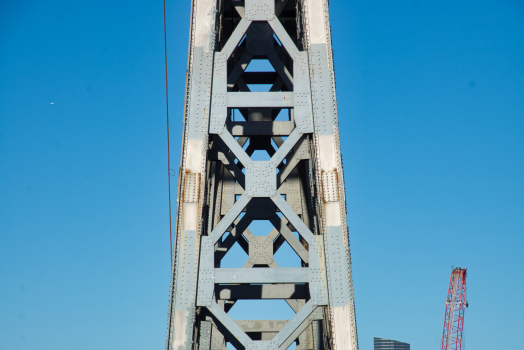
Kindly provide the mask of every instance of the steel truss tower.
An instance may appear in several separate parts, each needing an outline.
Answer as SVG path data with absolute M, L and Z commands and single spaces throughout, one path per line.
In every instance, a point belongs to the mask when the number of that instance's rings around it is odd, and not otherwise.
M 176 236 L 170 296 L 167 350 L 196 349 L 226 349 L 226 341 L 238 349 L 286 349 L 295 343 L 298 349 L 358 350 L 346 215 L 344 184 L 340 151 L 334 74 L 327 0 L 192 0 L 192 7 L 182 152 L 177 204 Z M 233 320 L 227 313 L 236 302 L 242 300 L 283 299 L 296 312 L 290 320 Z M 294 267 L 278 267 L 273 255 L 284 245 L 288 243 L 301 262 Z M 237 267 L 220 267 L 225 254 L 234 254 L 235 243 L 249 255 L 246 263 Z M 250 228 L 258 220 L 268 220 L 274 228 L 264 236 L 254 234 Z M 254 60 L 265 60 L 271 69 L 264 72 L 245 68 Z M 267 157 L 253 156 L 264 151 Z
M 442 340 L 442 350 L 461 350 L 464 319 L 465 308 L 467 307 L 466 294 L 466 279 L 467 269 L 459 268 L 455 268 L 451 273 L 446 303 L 444 326 Z

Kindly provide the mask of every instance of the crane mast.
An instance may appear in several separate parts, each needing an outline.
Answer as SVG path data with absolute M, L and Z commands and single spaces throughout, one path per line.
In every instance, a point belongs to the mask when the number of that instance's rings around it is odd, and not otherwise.
M 446 303 L 445 316 L 441 350 L 461 350 L 465 308 L 467 307 L 466 294 L 466 281 L 467 269 L 459 268 L 454 268 L 451 273 L 447 296 Z
M 343 170 L 340 149 L 334 71 L 327 0 L 192 0 L 189 54 L 187 72 L 181 164 L 179 173 L 174 254 L 168 316 L 167 350 L 225 349 L 228 343 L 238 349 L 286 349 L 295 343 L 297 349 L 358 350 L 346 211 Z M 259 320 L 254 314 L 252 320 L 233 320 L 228 312 L 240 300 L 284 300 L 295 314 L 290 320 Z M 298 257 L 296 267 L 279 267 L 273 255 L 287 243 Z M 235 253 L 234 246 L 238 246 L 249 256 L 243 265 L 223 268 L 223 257 Z M 254 232 L 258 220 L 269 222 L 274 229 L 261 235 Z M 246 69 L 254 59 L 265 63 L 270 69 Z

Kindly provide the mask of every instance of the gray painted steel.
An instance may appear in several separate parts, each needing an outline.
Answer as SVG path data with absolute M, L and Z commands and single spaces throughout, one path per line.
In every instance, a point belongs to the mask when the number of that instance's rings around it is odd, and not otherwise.
M 336 276 L 347 276 L 350 272 L 349 260 L 347 260 L 347 255 L 344 250 L 344 246 L 342 238 L 342 230 L 340 226 L 328 226 L 327 228 L 328 252 L 330 273 Z M 333 306 L 342 306 L 347 304 L 351 299 L 350 285 L 342 283 L 332 283 L 330 288 L 331 304 Z
M 316 349 L 358 350 L 348 238 L 345 217 L 345 197 L 339 144 L 335 89 L 327 0 L 193 0 L 192 7 L 181 166 L 179 181 L 174 265 L 172 271 L 167 343 L 166 350 L 225 349 L 228 342 L 238 349 L 286 349 L 295 342 L 298 349 Z M 233 320 L 228 313 L 238 300 L 270 300 L 284 300 L 296 315 L 289 320 Z M 247 262 L 234 267 L 222 267 L 222 260 L 237 243 L 248 256 Z M 273 255 L 287 243 L 290 254 L 297 254 L 297 266 L 280 268 Z M 275 227 L 265 235 L 261 235 L 254 220 L 266 220 Z M 268 71 L 247 70 L 253 60 L 265 60 Z M 268 152 L 265 161 L 258 156 L 258 152 Z
M 211 338 L 212 326 L 211 322 L 205 321 L 200 321 L 200 325 L 199 330 L 200 334 L 199 343 L 199 349 L 201 350 L 205 349 L 206 350 L 210 349 L 211 345 Z
M 266 268 L 219 268 L 215 270 L 215 283 L 224 284 L 232 284 L 236 283 L 241 284 L 251 284 L 274 283 L 307 283 L 309 280 L 308 276 L 309 270 L 308 268 L 280 268 L 276 269 Z

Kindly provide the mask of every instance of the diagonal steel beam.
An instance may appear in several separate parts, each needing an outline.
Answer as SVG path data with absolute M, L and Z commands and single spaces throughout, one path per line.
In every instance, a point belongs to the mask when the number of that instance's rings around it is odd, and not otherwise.
M 242 330 L 240 326 L 235 323 L 219 305 L 215 302 L 213 302 L 211 307 L 207 308 L 213 315 L 227 330 L 229 332 L 233 335 L 233 339 L 237 340 L 240 344 L 246 347 L 252 342 L 251 338 Z
M 302 244 L 295 236 L 291 230 L 287 226 L 288 221 L 285 217 L 280 219 L 276 213 L 270 218 L 271 222 L 280 233 L 285 239 L 291 247 L 304 262 L 307 263 L 309 262 L 309 253 Z
M 268 21 L 275 34 L 286 50 L 292 59 L 297 55 L 299 51 L 295 44 L 289 36 L 286 31 L 279 19 L 275 18 L 274 20 Z
M 292 156 L 287 158 L 287 162 L 277 175 L 277 187 L 280 187 L 285 180 L 298 164 L 301 160 L 306 159 L 310 159 L 309 151 L 306 156 L 302 152 L 298 152 L 298 147 L 294 147 L 294 151 L 292 154 Z M 302 143 L 306 141 L 302 139 Z
M 235 178 L 240 185 L 244 188 L 245 188 L 245 177 L 244 172 L 243 174 L 241 170 L 234 162 L 233 155 L 229 152 L 225 152 L 219 151 L 218 153 L 217 151 L 218 158 L 223 164 L 230 172 Z
M 248 254 L 249 254 L 248 242 L 241 238 L 242 234 L 247 228 L 251 221 L 248 217 L 244 216 L 241 218 L 237 218 L 234 222 L 234 226 L 229 235 L 221 242 L 220 247 L 226 250 L 226 251 L 218 255 L 218 259 L 221 260 L 226 253 L 231 249 L 234 243 L 238 242 L 242 249 Z
M 272 52 L 269 56 L 268 54 L 268 59 L 271 64 L 275 70 L 279 75 L 283 81 L 286 87 L 291 91 L 293 90 L 293 78 L 291 74 L 280 59 L 276 53 L 277 52 Z
M 210 234 L 213 238 L 215 244 L 222 236 L 233 222 L 240 214 L 247 204 L 248 204 L 251 198 L 244 194 L 235 202 L 234 206 L 233 206 L 227 213 L 217 225 L 214 230 Z
M 228 88 L 233 88 L 233 87 L 241 76 L 251 61 L 252 60 L 252 56 L 248 53 L 244 53 L 231 72 L 228 76 L 227 78 L 227 82 Z
M 302 135 L 299 133 L 298 129 L 295 129 L 288 137 L 273 156 L 270 161 L 274 166 L 278 166 L 284 159 L 289 153 L 294 146 L 298 141 Z
M 224 47 L 223 47 L 221 52 L 225 54 L 226 58 L 229 58 L 245 34 L 251 23 L 252 22 L 243 18 L 241 20 L 231 35 Z
M 300 235 L 310 244 L 315 243 L 315 238 L 313 234 L 300 218 L 293 210 L 281 195 L 278 194 L 271 198 L 274 202 L 282 213 L 297 230 Z
M 291 336 L 295 333 L 298 333 L 297 336 L 304 330 L 299 326 L 304 325 L 304 329 L 310 324 L 304 324 L 311 321 L 307 319 L 313 311 L 312 303 L 309 300 L 296 314 L 282 329 L 272 340 L 278 344 L 279 348 L 287 349 L 287 348 L 295 338 Z M 299 334 L 297 331 L 297 330 L 301 332 Z M 289 344 L 286 343 L 289 342 Z
M 221 138 L 237 158 L 244 167 L 246 167 L 251 163 L 251 159 L 250 158 L 239 144 L 233 137 L 229 132 L 225 126 L 223 131 L 220 135 Z

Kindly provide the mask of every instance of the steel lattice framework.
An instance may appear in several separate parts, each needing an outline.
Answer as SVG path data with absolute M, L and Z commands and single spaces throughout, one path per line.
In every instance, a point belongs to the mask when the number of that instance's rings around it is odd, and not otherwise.
M 196 349 L 225 349 L 227 341 L 238 349 L 286 349 L 294 343 L 298 349 L 358 350 L 346 215 L 344 185 L 340 151 L 334 74 L 327 0 L 192 0 L 192 8 L 182 151 L 177 204 L 176 235 L 170 299 L 167 350 Z M 289 320 L 233 320 L 227 313 L 236 301 L 244 299 L 281 299 L 286 301 L 296 314 Z M 286 242 L 301 259 L 298 267 L 278 267 L 273 255 Z M 221 267 L 222 259 L 237 243 L 250 256 L 243 266 L 232 268 Z M 255 220 L 268 220 L 275 228 L 265 236 L 253 235 L 248 226 Z M 252 60 L 266 60 L 273 69 L 266 72 L 245 70 Z M 264 150 L 268 155 L 267 160 L 256 160 L 253 153 Z M 269 91 L 259 91 L 262 86 L 270 86 Z M 234 113 L 243 121 L 235 121 Z
M 442 340 L 442 350 L 461 350 L 464 319 L 465 308 L 467 307 L 466 294 L 466 279 L 467 269 L 459 268 L 455 268 L 451 273 L 446 302 L 444 326 Z

